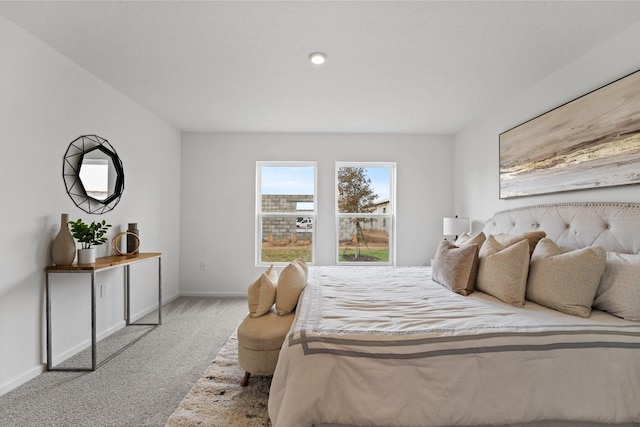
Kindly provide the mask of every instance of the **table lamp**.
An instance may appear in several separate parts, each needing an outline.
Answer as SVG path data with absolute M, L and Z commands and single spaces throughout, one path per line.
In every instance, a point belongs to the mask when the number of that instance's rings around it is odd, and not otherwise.
M 458 218 L 457 216 L 454 218 L 447 217 L 443 218 L 443 234 L 446 236 L 455 236 L 454 240 L 457 240 L 458 236 L 470 230 L 470 222 L 469 218 Z

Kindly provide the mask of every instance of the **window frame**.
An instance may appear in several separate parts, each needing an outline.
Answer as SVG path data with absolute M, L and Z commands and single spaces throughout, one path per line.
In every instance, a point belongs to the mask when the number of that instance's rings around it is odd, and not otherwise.
M 336 265 L 351 265 L 364 266 L 368 265 L 377 266 L 396 266 L 396 174 L 397 166 L 396 162 L 335 162 L 334 181 L 335 203 L 334 207 L 335 221 L 335 261 Z M 389 206 L 386 213 L 339 213 L 338 169 L 342 167 L 371 168 L 379 168 L 386 167 L 390 169 L 389 184 Z M 363 218 L 380 219 L 384 221 L 388 224 L 389 236 L 389 252 L 388 261 L 373 262 L 369 261 L 340 261 L 340 218 Z
M 318 180 L 318 165 L 316 161 L 256 161 L 256 172 L 255 227 L 255 267 L 262 267 L 271 265 L 282 266 L 286 265 L 291 261 L 262 261 L 263 227 L 263 218 L 276 217 L 296 218 L 301 216 L 306 218 L 311 217 L 314 225 L 309 229 L 311 233 L 311 261 L 307 261 L 307 264 L 314 265 L 316 261 L 316 232 L 318 221 L 317 222 Z M 314 172 L 313 195 L 313 210 L 296 212 L 262 212 L 262 171 L 263 167 L 312 167 Z

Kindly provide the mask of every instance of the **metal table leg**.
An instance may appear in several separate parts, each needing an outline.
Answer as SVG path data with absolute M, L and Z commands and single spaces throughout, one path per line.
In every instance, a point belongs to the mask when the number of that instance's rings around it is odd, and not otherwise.
M 96 274 L 94 270 L 91 273 L 91 336 L 92 342 L 91 346 L 92 350 L 92 366 L 91 370 L 94 371 L 97 366 L 97 358 L 96 321 L 96 299 L 95 284 Z
M 119 262 L 114 264 L 109 264 L 93 270 L 72 268 L 46 270 L 45 275 L 45 284 L 46 300 L 45 304 L 46 312 L 46 338 L 47 370 L 52 371 L 94 371 L 107 362 L 147 335 L 162 323 L 162 278 L 161 257 L 158 255 L 158 319 L 157 323 L 136 323 L 131 321 L 130 292 L 130 265 Z M 91 368 L 53 367 L 52 333 L 52 311 L 50 279 L 50 273 L 91 273 Z M 113 354 L 108 357 L 100 363 L 97 363 L 97 328 L 96 275 L 97 271 L 102 271 L 107 269 L 116 267 L 121 265 L 125 268 L 125 295 L 126 303 L 125 322 L 127 326 L 131 325 L 142 326 L 154 326 Z
M 50 273 L 46 272 L 45 278 L 46 298 L 46 343 L 47 365 L 47 370 L 51 370 L 52 366 L 52 343 L 51 320 L 51 312 L 50 289 L 50 281 L 49 279 Z

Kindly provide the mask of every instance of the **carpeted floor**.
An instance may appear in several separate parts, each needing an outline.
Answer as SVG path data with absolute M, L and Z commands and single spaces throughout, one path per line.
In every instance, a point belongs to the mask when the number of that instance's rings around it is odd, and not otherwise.
M 14 390 L 0 397 L 0 427 L 135 427 L 164 427 L 167 420 L 200 377 L 241 321 L 248 311 L 246 298 L 179 297 L 163 307 L 163 324 L 94 372 L 46 372 Z M 98 348 L 99 361 L 109 353 L 109 348 L 141 331 L 141 327 L 127 327 L 100 342 Z M 74 366 L 85 365 L 89 359 L 87 352 L 72 357 Z M 148 320 L 155 321 L 157 314 L 152 313 Z
M 183 427 L 196 426 L 219 427 L 267 427 L 271 426 L 267 411 L 267 406 L 271 377 L 252 376 L 247 387 L 240 386 L 244 373 L 238 364 L 237 355 L 237 337 L 234 332 L 214 360 L 168 420 L 167 427 Z

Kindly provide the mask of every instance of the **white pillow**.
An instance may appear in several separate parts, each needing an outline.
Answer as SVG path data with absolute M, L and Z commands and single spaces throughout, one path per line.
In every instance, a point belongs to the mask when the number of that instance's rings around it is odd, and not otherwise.
M 581 317 L 589 317 L 599 283 L 604 271 L 606 258 L 605 249 L 595 246 L 567 251 L 548 238 L 544 238 L 538 242 L 531 259 L 526 294 L 527 299 L 537 303 L 564 313 Z
M 276 283 L 278 279 L 277 271 L 272 264 L 258 279 L 249 286 L 248 293 L 248 304 L 251 318 L 259 317 L 267 313 L 274 304 L 276 295 Z
M 301 293 L 305 286 L 307 281 L 305 273 L 299 262 L 290 262 L 281 272 L 277 282 L 275 302 L 278 315 L 285 315 L 294 311 Z
M 514 306 L 523 307 L 529 263 L 529 240 L 523 240 L 506 247 L 497 242 L 493 236 L 489 235 L 480 250 L 476 286 L 476 290 L 480 290 Z
M 608 252 L 606 255 L 606 262 L 605 269 L 598 288 L 594 302 L 593 307 L 597 309 L 606 311 L 616 316 L 629 320 L 636 321 L 640 321 L 640 255 L 633 255 Z

